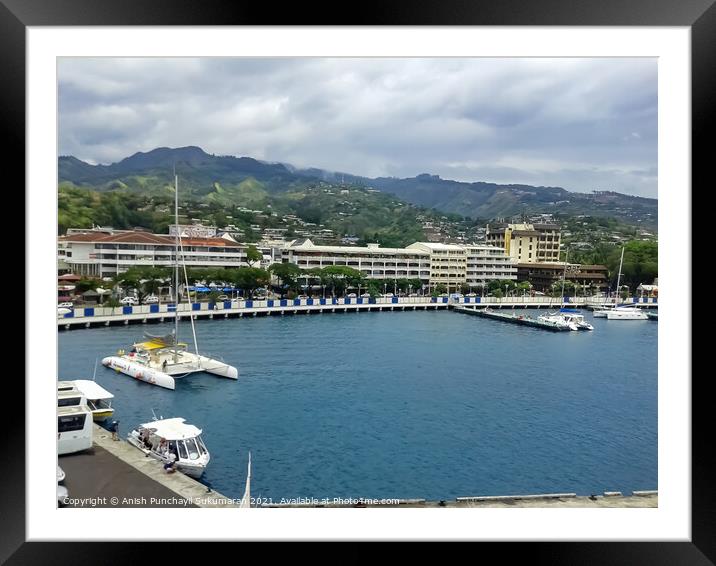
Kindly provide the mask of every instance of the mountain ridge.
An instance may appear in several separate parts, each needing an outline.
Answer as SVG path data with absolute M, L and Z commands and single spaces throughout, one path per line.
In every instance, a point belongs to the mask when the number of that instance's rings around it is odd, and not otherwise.
M 572 192 L 561 187 L 490 183 L 483 181 L 468 182 L 445 179 L 436 174 L 424 173 L 409 178 L 387 177 L 372 178 L 314 168 L 299 168 L 290 164 L 262 161 L 245 156 L 212 155 L 195 145 L 177 148 L 161 147 L 145 152 L 138 152 L 110 165 L 93 165 L 68 155 L 58 157 L 59 182 L 96 190 L 165 191 L 173 187 L 173 169 L 179 174 L 184 188 L 201 197 L 216 193 L 216 184 L 222 187 L 238 186 L 249 178 L 261 183 L 270 194 L 299 189 L 307 182 L 319 180 L 343 184 L 354 184 L 392 194 L 412 204 L 477 218 L 505 217 L 525 213 L 557 213 L 608 216 L 653 225 L 657 222 L 658 199 L 625 194 L 614 191 Z

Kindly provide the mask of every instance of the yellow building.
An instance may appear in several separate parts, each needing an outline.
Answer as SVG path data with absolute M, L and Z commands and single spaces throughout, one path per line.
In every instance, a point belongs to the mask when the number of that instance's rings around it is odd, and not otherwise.
M 505 253 L 517 263 L 523 264 L 530 263 L 547 263 L 558 262 L 561 242 L 561 229 L 557 224 L 499 223 L 487 224 L 486 233 L 486 244 L 504 249 Z

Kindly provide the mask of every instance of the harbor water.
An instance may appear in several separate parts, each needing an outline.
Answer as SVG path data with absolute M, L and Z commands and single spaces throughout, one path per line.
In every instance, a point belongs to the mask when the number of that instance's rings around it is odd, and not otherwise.
M 159 334 L 172 331 L 173 323 L 95 328 L 59 332 L 59 379 L 91 379 L 97 359 L 96 381 L 115 395 L 113 402 L 122 437 L 135 426 L 156 416 L 181 417 L 202 428 L 212 459 L 202 481 L 229 497 L 242 497 L 249 450 L 252 454 L 252 495 L 278 503 L 283 498 L 399 498 L 452 499 L 458 496 L 574 492 L 581 496 L 606 491 L 657 490 L 657 323 L 652 321 L 610 321 L 585 314 L 595 331 L 554 333 L 451 312 L 409 311 L 262 317 L 195 322 L 201 353 L 222 358 L 239 369 L 238 381 L 197 373 L 178 380 L 175 391 L 152 386 L 101 366 L 101 359 L 140 340 L 144 331 Z M 180 340 L 192 343 L 188 321 L 180 326 Z

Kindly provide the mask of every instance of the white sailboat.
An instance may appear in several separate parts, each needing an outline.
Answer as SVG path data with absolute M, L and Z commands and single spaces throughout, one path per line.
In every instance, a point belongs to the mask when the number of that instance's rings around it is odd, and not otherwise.
M 199 354 L 193 316 L 189 316 L 194 340 L 195 352 L 190 352 L 187 348 L 187 344 L 178 341 L 179 315 L 178 311 L 179 267 L 179 258 L 181 254 L 185 283 L 188 288 L 186 269 L 183 263 L 183 250 L 180 231 L 178 227 L 178 179 L 175 173 L 175 221 L 177 228 L 175 235 L 175 263 L 174 294 L 177 307 L 175 314 L 175 326 L 172 333 L 164 336 L 155 336 L 145 333 L 145 340 L 133 344 L 130 353 L 120 350 L 116 356 L 105 357 L 102 361 L 103 365 L 142 381 L 170 389 L 175 389 L 175 379 L 197 372 L 204 372 L 232 379 L 238 379 L 238 369 L 222 361 Z
M 621 306 L 617 304 L 611 309 L 607 310 L 606 317 L 609 320 L 647 320 L 648 316 L 643 311 L 637 307 Z M 617 283 L 617 301 L 619 300 L 620 280 L 623 262 L 625 248 L 623 246 L 622 250 Z

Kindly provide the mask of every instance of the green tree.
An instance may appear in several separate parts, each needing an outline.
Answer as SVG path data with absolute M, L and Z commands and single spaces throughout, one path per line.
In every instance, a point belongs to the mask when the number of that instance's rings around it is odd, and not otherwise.
M 297 291 L 299 286 L 298 281 L 302 271 L 296 264 L 290 263 L 275 263 L 269 267 L 269 272 L 278 278 L 281 284 L 280 288 L 282 299 L 286 291 L 291 290 Z
M 233 283 L 244 291 L 244 295 L 249 297 L 253 296 L 254 291 L 258 288 L 263 287 L 268 285 L 270 281 L 270 276 L 269 272 L 263 269 L 250 267 L 244 268 L 243 267 L 235 270 Z
M 246 259 L 245 261 L 248 266 L 251 267 L 258 261 L 260 261 L 263 257 L 262 253 L 259 251 L 255 245 L 252 244 L 247 247 L 246 252 Z

